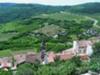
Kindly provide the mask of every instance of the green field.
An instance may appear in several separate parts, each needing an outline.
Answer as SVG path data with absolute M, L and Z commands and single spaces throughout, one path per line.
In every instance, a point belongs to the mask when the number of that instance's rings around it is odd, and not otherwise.
M 0 51 L 0 57 L 4 57 L 11 56 L 15 54 L 21 54 L 22 52 L 22 54 L 30 52 L 34 52 L 34 50 L 30 49 L 26 50 L 22 50 L 18 51 L 16 50 L 14 51 L 13 49 L 13 51 L 9 49 L 8 50 L 4 50 Z

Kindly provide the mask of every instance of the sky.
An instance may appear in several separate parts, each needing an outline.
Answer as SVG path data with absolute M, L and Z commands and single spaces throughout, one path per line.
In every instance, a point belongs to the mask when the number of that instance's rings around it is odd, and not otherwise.
M 4 2 L 9 3 L 32 3 L 39 4 L 52 5 L 75 5 L 89 2 L 100 2 L 100 0 L 0 0 L 0 3 L 6 3 Z

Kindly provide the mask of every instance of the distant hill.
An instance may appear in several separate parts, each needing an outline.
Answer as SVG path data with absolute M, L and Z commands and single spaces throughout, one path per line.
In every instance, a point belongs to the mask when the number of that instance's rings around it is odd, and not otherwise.
M 88 3 L 79 5 L 71 6 L 49 6 L 45 5 L 33 4 L 21 4 L 7 3 L 0 3 L 0 23 L 3 23 L 8 22 L 14 20 L 22 20 L 28 18 L 32 16 L 34 16 L 46 13 L 51 13 L 63 11 L 67 12 L 80 13 L 86 13 L 91 14 L 100 13 L 100 3 Z
M 100 3 L 85 3 L 87 4 L 83 4 L 72 6 L 70 9 L 70 11 L 73 12 L 86 13 L 91 14 L 100 13 Z
M 0 3 L 0 7 L 6 7 L 16 5 L 15 3 Z
M 21 19 L 19 20 L 24 19 L 29 18 L 29 17 L 41 14 L 46 13 L 50 13 L 57 12 L 65 9 L 63 8 L 65 7 L 61 7 L 57 6 L 58 7 L 54 6 L 56 7 L 52 6 L 48 6 L 36 4 L 13 4 L 9 3 L 11 4 L 7 3 L 3 3 L 3 5 L 1 2 L 0 7 L 0 23 L 4 23 L 7 22 L 14 20 L 18 19 L 16 20 Z

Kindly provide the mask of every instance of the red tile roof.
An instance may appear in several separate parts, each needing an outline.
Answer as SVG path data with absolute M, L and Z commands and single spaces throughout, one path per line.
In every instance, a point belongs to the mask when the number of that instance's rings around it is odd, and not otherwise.
M 62 53 L 60 56 L 60 60 L 66 60 L 70 59 L 75 55 L 71 52 L 73 51 L 68 51 L 70 52 Z
M 25 62 L 25 60 L 26 54 L 18 54 L 14 56 L 14 57 L 16 64 L 19 64 Z
M 35 54 L 27 54 L 26 57 L 26 62 L 33 63 L 36 61 L 37 57 L 37 55 Z
M 48 55 L 48 62 L 54 62 L 56 55 L 54 52 L 49 52 Z

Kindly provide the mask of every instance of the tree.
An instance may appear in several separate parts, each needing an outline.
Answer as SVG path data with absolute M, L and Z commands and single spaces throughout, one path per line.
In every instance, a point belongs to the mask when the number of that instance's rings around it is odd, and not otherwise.
M 35 73 L 33 69 L 32 68 L 31 64 L 22 64 L 22 65 L 18 67 L 18 69 L 16 73 L 16 75 L 34 75 Z
M 9 71 L 0 70 L 0 75 L 13 75 L 12 71 L 8 70 Z

